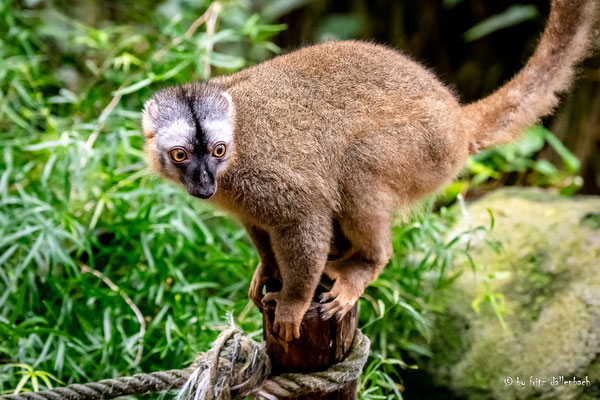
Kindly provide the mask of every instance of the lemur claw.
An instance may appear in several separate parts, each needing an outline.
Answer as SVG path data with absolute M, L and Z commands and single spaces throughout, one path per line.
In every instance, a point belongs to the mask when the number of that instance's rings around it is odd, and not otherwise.
M 339 322 L 352 308 L 362 293 L 357 293 L 351 285 L 345 285 L 343 279 L 337 279 L 331 290 L 320 295 L 319 301 L 321 313 L 324 320 L 328 320 L 334 316 Z

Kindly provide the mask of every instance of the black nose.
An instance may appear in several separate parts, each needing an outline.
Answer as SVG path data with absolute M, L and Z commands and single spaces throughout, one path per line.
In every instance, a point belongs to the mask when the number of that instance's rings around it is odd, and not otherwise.
M 186 186 L 189 194 L 196 197 L 203 199 L 207 199 L 209 198 L 215 193 L 216 189 L 215 185 L 198 186 L 196 185 L 191 184 Z

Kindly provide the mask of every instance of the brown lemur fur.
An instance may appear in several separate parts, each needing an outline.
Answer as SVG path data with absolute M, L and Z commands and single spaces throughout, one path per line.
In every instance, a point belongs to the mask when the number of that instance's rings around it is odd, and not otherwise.
M 262 302 L 276 300 L 275 329 L 286 342 L 300 336 L 300 324 L 323 272 L 335 281 L 330 292 L 323 294 L 322 314 L 327 318 L 344 315 L 387 263 L 392 253 L 390 226 L 394 210 L 407 208 L 418 199 L 442 186 L 458 174 L 467 156 L 483 148 L 515 139 L 524 128 L 551 112 L 558 102 L 557 94 L 568 89 L 574 75 L 574 66 L 588 54 L 600 0 L 553 0 L 548 22 L 540 42 L 529 62 L 514 78 L 490 96 L 462 107 L 453 94 L 429 71 L 402 54 L 382 46 L 354 41 L 325 43 L 300 49 L 229 76 L 166 88 L 156 93 L 145 105 L 143 121 L 149 163 L 162 175 L 184 184 L 191 195 L 209 199 L 241 219 L 262 258 L 254 274 L 249 295 L 259 308 Z M 282 291 L 263 295 L 263 287 L 269 277 L 281 279 Z M 350 243 L 337 259 L 327 260 L 332 248 L 332 243 Z

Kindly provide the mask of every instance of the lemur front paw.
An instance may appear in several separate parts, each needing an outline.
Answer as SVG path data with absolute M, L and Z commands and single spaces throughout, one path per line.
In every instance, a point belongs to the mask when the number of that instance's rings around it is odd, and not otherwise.
M 364 288 L 359 288 L 354 284 L 340 276 L 337 276 L 335 281 L 331 290 L 320 295 L 320 309 L 323 317 L 326 321 L 334 316 L 339 320 L 341 320 L 347 312 L 351 310 L 354 305 L 362 294 Z
M 265 274 L 265 270 L 261 262 L 257 266 L 252 278 L 248 295 L 255 305 L 262 311 L 263 289 L 265 285 L 270 277 Z
M 279 338 L 287 342 L 300 337 L 300 326 L 306 310 L 300 303 L 289 303 L 283 300 L 280 292 L 269 292 L 262 298 L 263 305 L 274 300 L 276 302 L 275 315 L 273 326 L 273 330 L 278 334 Z

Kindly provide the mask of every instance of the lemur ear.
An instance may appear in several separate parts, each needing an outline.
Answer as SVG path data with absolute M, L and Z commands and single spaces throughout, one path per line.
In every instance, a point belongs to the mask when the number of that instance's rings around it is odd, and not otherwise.
M 155 99 L 153 98 L 145 102 L 144 108 L 142 112 L 142 126 L 144 133 L 146 137 L 153 137 L 155 133 L 155 127 L 154 120 L 158 113 L 158 105 Z
M 225 100 L 227 102 L 227 106 L 228 116 L 230 116 L 230 118 L 233 114 L 233 101 L 231 95 L 227 92 L 222 92 L 221 95 Z

